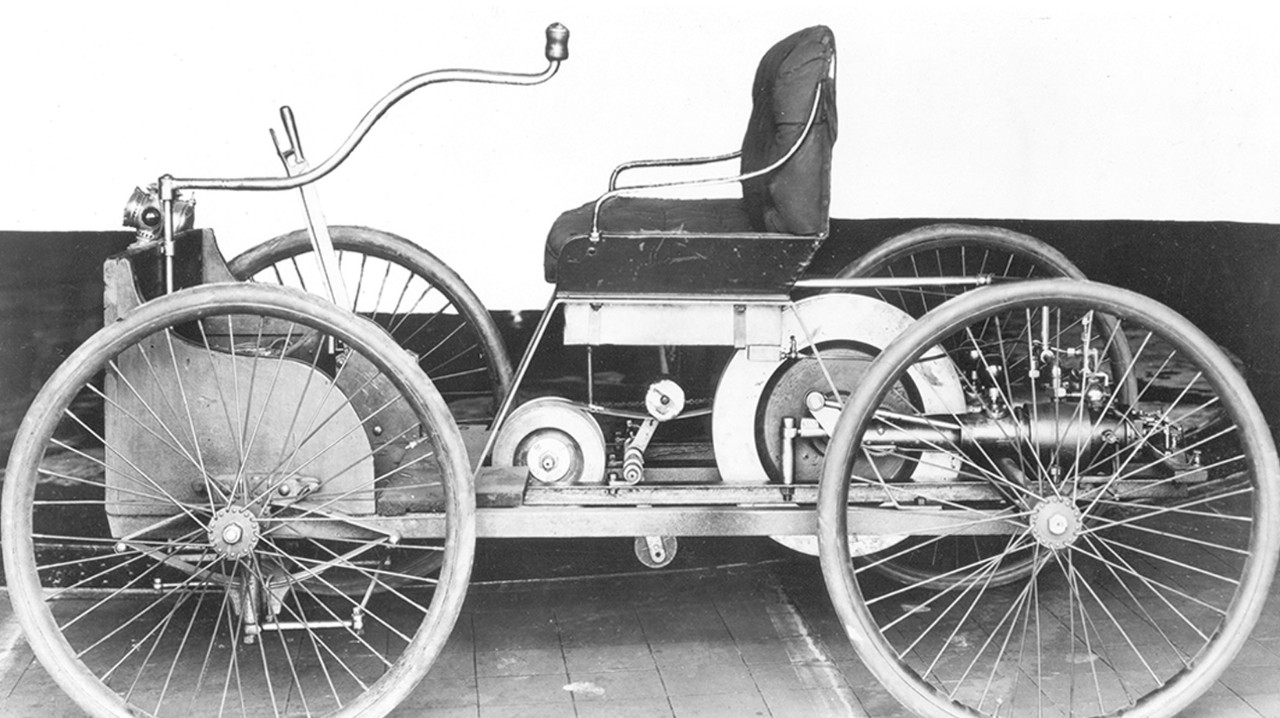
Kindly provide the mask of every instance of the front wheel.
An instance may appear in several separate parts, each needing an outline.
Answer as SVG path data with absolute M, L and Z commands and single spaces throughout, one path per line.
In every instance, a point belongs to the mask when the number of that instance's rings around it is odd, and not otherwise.
M 440 396 L 410 357 L 373 324 L 303 292 L 247 284 L 198 286 L 142 305 L 94 335 L 69 357 L 39 393 L 17 434 L 6 470 L 2 510 L 4 566 L 14 613 L 47 673 L 86 711 L 97 716 L 383 716 L 410 692 L 439 654 L 461 609 L 474 553 L 474 496 L 461 436 Z M 416 518 L 442 525 L 439 540 L 404 540 L 379 522 L 389 507 L 413 503 Z M 394 559 L 430 558 L 431 575 L 410 575 L 395 569 Z
M 1172 716 L 1209 688 L 1241 649 L 1262 609 L 1280 552 L 1280 467 L 1268 427 L 1245 383 L 1223 352 L 1185 319 L 1153 300 L 1113 287 L 1071 280 L 1047 280 L 974 290 L 927 315 L 883 351 L 839 419 L 824 466 L 818 507 L 821 562 L 833 604 L 865 664 L 906 707 L 924 715 Z M 989 544 L 989 549 L 959 557 L 947 565 L 945 582 L 933 571 L 903 585 L 851 563 L 847 545 L 850 486 L 858 486 L 863 496 L 882 483 L 853 467 L 862 455 L 904 456 L 921 444 L 948 456 L 968 494 L 922 485 L 898 487 L 893 501 L 874 505 L 945 512 Z M 966 347 L 984 369 L 967 377 L 972 394 L 985 400 L 958 412 L 913 417 L 877 411 L 885 395 L 911 383 L 907 374 L 945 360 L 935 346 Z M 1132 360 L 1126 365 L 1104 365 L 1108 342 L 1128 341 Z M 917 553 L 958 534 L 917 536 L 901 551 Z M 1119 372 L 1138 379 L 1133 401 L 1120 401 Z

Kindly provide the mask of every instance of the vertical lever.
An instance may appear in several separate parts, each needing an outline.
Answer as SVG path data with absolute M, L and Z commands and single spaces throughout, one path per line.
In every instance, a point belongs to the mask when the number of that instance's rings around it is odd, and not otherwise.
M 324 281 L 328 300 L 345 309 L 354 310 L 354 305 L 350 303 L 343 280 L 339 273 L 336 255 L 328 227 L 322 212 L 316 187 L 313 183 L 300 187 L 307 227 L 319 270 Z M 271 137 L 287 174 L 292 177 L 308 171 L 310 167 L 303 154 L 294 116 L 290 107 L 282 105 L 280 112 L 288 145 L 283 147 L 275 131 L 271 130 Z
M 280 113 L 286 136 L 292 154 L 300 159 L 304 158 L 296 123 L 293 113 L 290 107 L 286 105 L 280 108 Z M 279 149 L 278 142 L 277 149 Z

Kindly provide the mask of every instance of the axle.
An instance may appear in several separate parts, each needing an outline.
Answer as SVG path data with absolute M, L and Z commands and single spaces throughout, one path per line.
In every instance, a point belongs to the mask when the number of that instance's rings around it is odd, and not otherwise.
M 921 417 L 882 411 L 863 436 L 863 444 L 871 448 L 891 446 L 908 449 L 925 449 L 941 447 L 1014 446 L 1033 447 L 1036 451 L 1072 454 L 1094 453 L 1104 449 L 1132 446 L 1146 438 L 1143 429 L 1132 421 L 1112 415 L 1097 415 L 1087 407 L 1072 403 L 1048 402 L 1040 404 L 1020 406 L 999 416 L 981 412 L 945 417 Z

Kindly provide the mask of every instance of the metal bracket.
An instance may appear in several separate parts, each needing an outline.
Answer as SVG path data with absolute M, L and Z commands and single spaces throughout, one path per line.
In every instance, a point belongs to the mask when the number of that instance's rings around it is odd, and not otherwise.
M 643 479 L 644 465 L 644 453 L 655 432 L 659 422 L 658 418 L 650 417 L 643 421 L 633 437 L 627 440 L 624 452 L 622 479 L 625 483 L 633 485 L 638 483 Z
M 635 539 L 634 549 L 637 557 L 644 565 L 650 568 L 661 568 L 670 564 L 675 558 L 678 548 L 678 542 L 675 536 L 644 536 Z
M 825 435 L 829 436 L 833 434 L 841 412 L 842 407 L 839 402 L 827 399 L 822 392 L 813 391 L 805 397 L 806 407 Z M 804 423 L 802 420 L 802 429 Z

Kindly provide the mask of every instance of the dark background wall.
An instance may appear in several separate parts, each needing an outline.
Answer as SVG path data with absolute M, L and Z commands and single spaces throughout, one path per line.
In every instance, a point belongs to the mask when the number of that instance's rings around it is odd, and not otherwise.
M 1242 360 L 1254 392 L 1274 417 L 1280 405 L 1280 226 L 1223 222 L 881 219 L 877 220 L 833 220 L 832 235 L 815 261 L 813 275 L 831 274 L 879 241 L 924 224 L 943 220 L 995 225 L 1034 235 L 1065 252 L 1090 278 L 1147 293 L 1184 314 Z M 9 443 L 31 398 L 56 366 L 102 322 L 101 261 L 123 249 L 133 238 L 127 232 L 0 232 L 0 456 L 7 455 Z M 511 325 L 512 313 L 499 311 L 496 315 L 515 349 L 533 325 L 527 312 L 522 329 Z
M 133 239 L 133 232 L 0 232 L 0 457 L 7 456 L 12 437 L 35 393 L 61 361 L 102 324 L 103 306 L 102 260 L 123 250 Z
M 1092 279 L 1142 292 L 1178 310 L 1242 361 L 1254 393 L 1272 417 L 1280 413 L 1280 226 L 1229 222 L 1211 222 L 1035 220 L 947 220 L 885 219 L 881 220 L 833 220 L 832 239 L 825 244 L 813 268 L 814 274 L 831 273 L 881 240 L 922 225 L 942 221 L 1000 226 L 1032 235 L 1061 250 Z

